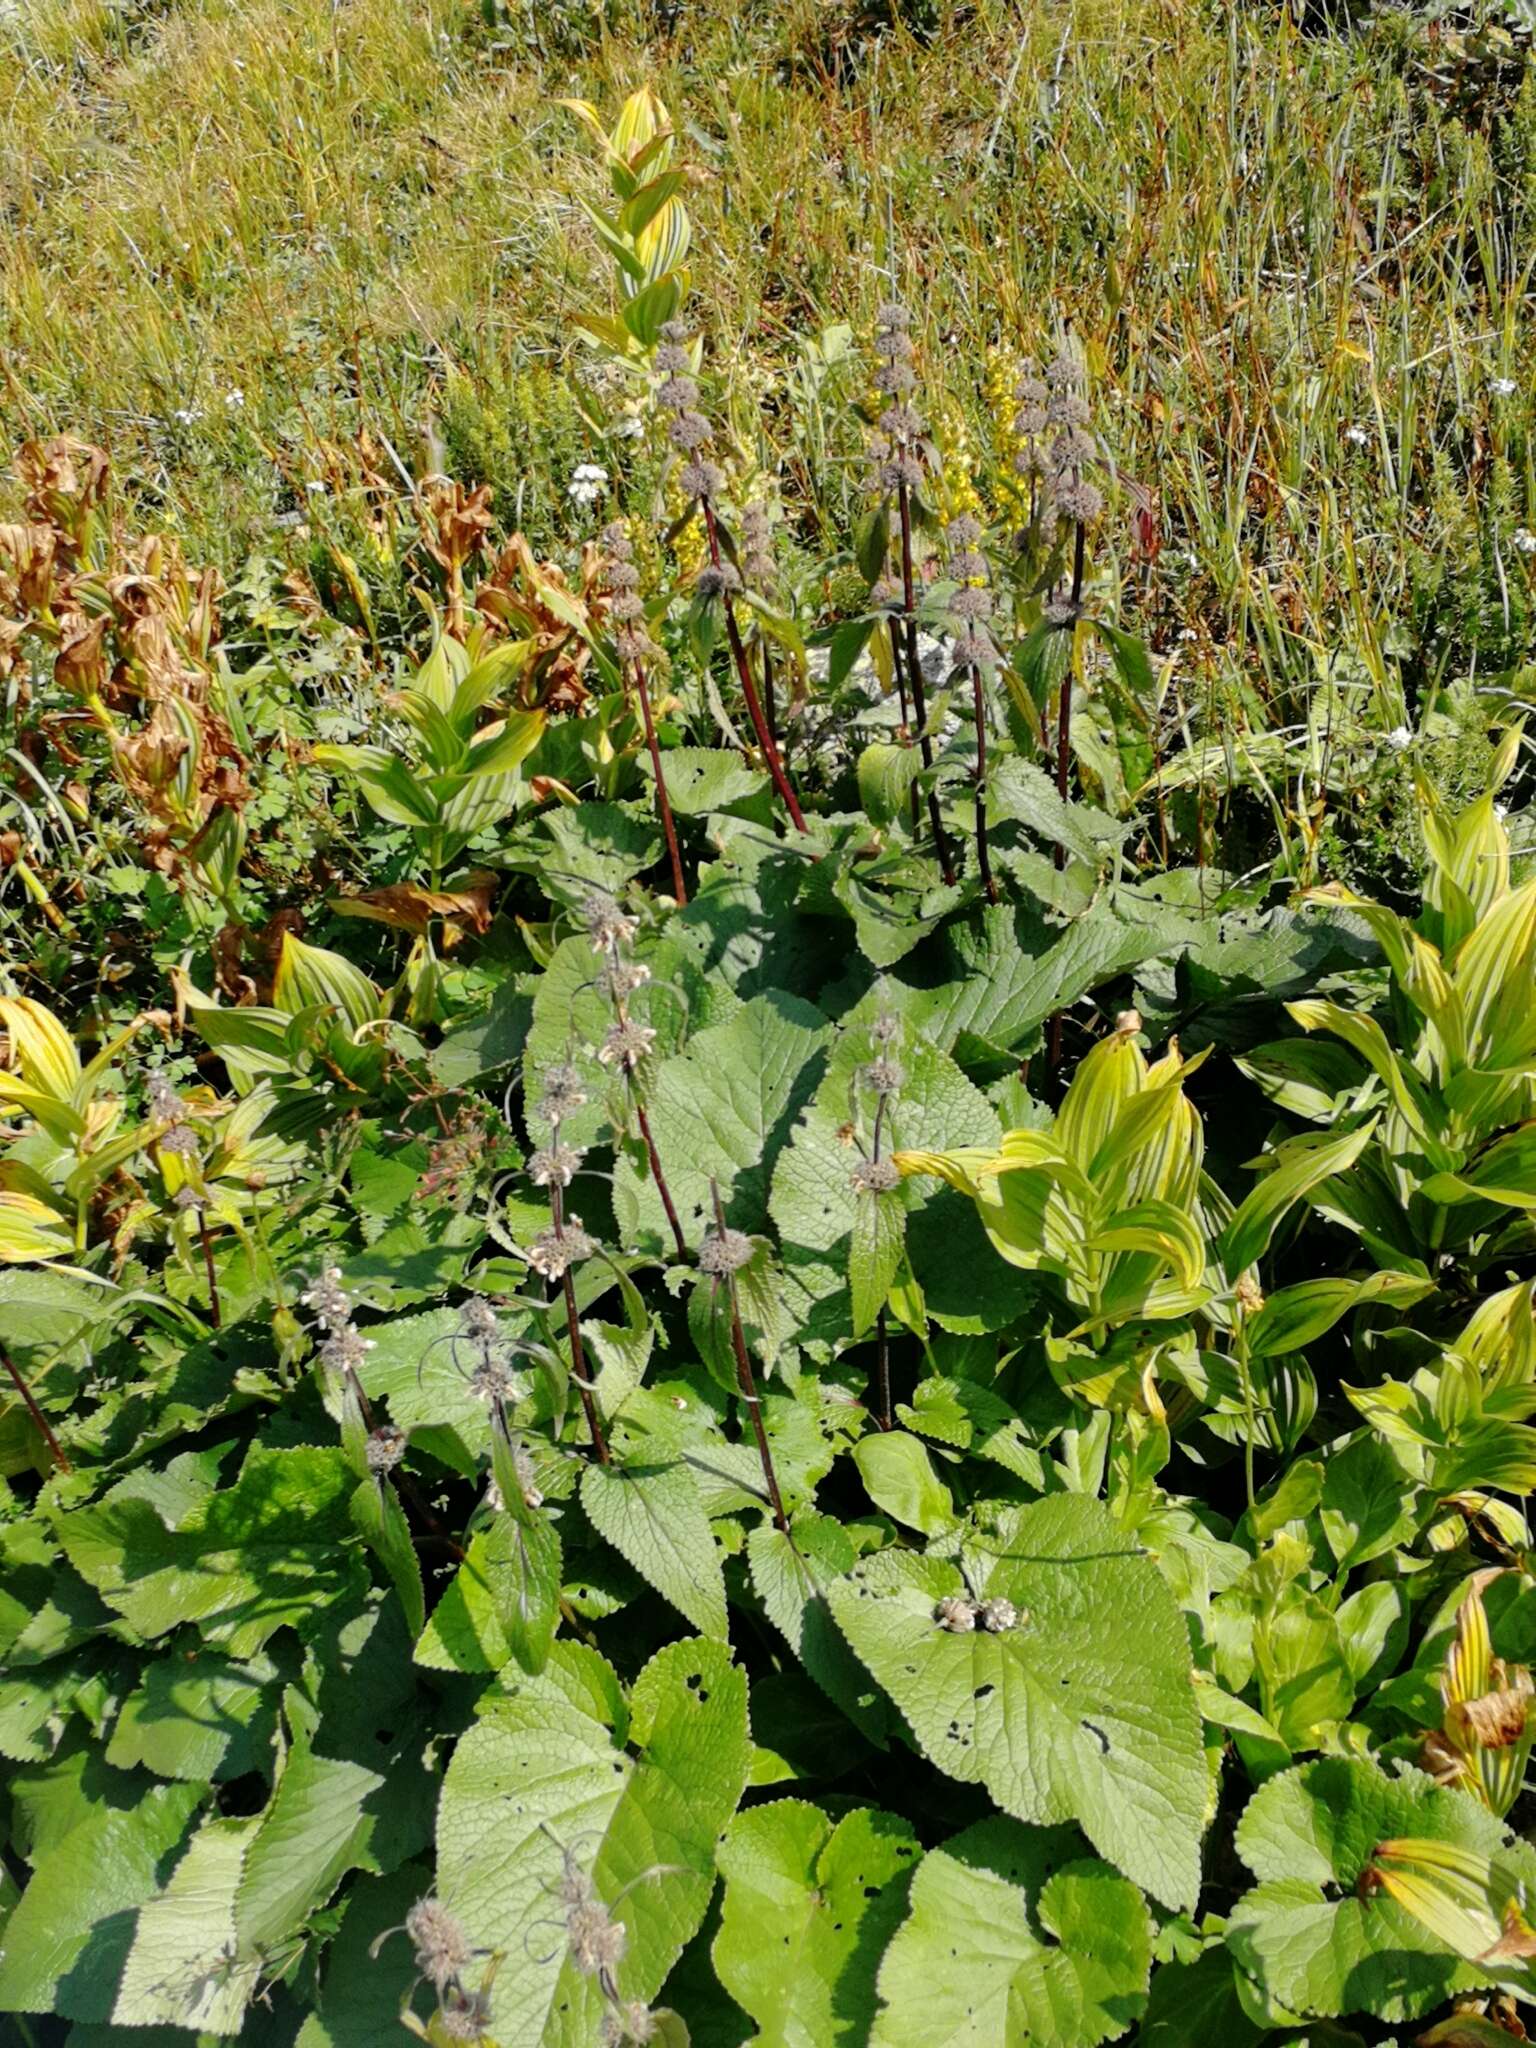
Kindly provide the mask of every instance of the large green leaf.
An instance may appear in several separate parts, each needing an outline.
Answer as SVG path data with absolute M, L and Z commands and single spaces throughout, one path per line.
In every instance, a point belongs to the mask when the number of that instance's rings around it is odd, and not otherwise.
M 235 1924 L 235 1901 L 246 1851 L 261 1824 L 255 1819 L 223 1819 L 208 1822 L 192 1839 L 165 1888 L 142 1907 L 112 2013 L 119 2025 L 138 2027 L 164 2025 L 220 2036 L 238 2035 L 263 1969 L 262 1957 L 247 1948 L 242 1952 Z
M 1152 1927 L 1146 1904 L 1138 1888 L 1097 1860 L 1083 1858 L 1075 1829 L 1030 1829 L 996 1817 L 977 1824 L 924 1857 L 912 1885 L 910 1913 L 887 1950 L 879 1972 L 880 2011 L 870 2048 L 997 2048 L 997 2043 L 1038 2043 L 1040 2048 L 1094 2048 L 1125 2033 L 1145 2002 L 1152 1957 Z
M 0 2011 L 36 2013 L 53 2011 L 78 2020 L 110 2020 L 125 1960 L 135 1937 L 136 1910 L 170 1874 L 175 1851 L 205 1791 L 202 1786 L 177 1784 L 155 1787 L 134 1807 L 97 1809 L 39 1862 L 5 1929 L 5 1947 L 0 1959 Z
M 721 1923 L 711 1954 L 722 1986 L 758 2023 L 757 2048 L 863 2048 L 876 2011 L 875 1974 L 878 1959 L 903 1912 L 909 1876 L 921 1852 L 909 1824 L 892 1814 L 859 1806 L 834 1823 L 818 1807 L 796 1800 L 783 1800 L 736 1815 L 717 1856 L 725 1884 Z
M 345 1546 L 352 1533 L 349 1504 L 355 1481 L 342 1451 L 308 1447 L 272 1450 L 253 1446 L 233 1487 L 204 1497 L 173 1530 L 148 1501 L 117 1491 L 96 1505 L 59 1517 L 57 1534 L 72 1564 L 142 1637 L 158 1637 L 181 1623 L 198 1620 L 208 1641 L 220 1642 L 236 1657 L 254 1654 L 281 1626 L 293 1625 L 361 1581 L 360 1559 Z
M 798 998 L 776 990 L 753 998 L 726 1022 L 697 1032 L 683 1052 L 661 1063 L 648 1093 L 648 1116 L 662 1166 L 687 1239 L 695 1243 L 711 1213 L 710 1177 L 717 1176 L 731 1225 L 751 1233 L 766 1222 L 768 1180 L 774 1161 L 815 1081 L 812 1063 L 830 1028 L 819 1010 Z M 669 1243 L 665 1215 L 653 1180 L 626 1158 L 615 1176 L 615 1207 L 627 1242 L 639 1235 Z
M 619 1467 L 591 1464 L 584 1470 L 580 1501 L 595 1529 L 703 1634 L 725 1638 L 728 1629 L 723 1571 L 692 1471 L 684 1463 Z
M 1403 1837 L 1448 1841 L 1492 1856 L 1508 1839 L 1499 1822 L 1465 1794 L 1438 1788 L 1415 1772 L 1393 1779 L 1369 1763 L 1328 1757 L 1272 1778 L 1249 1802 L 1236 1832 L 1237 1851 L 1260 1883 L 1240 1899 L 1231 1916 L 1229 1942 L 1236 1959 L 1272 1999 L 1296 2012 L 1329 2016 L 1368 2011 L 1391 2022 L 1411 2021 L 1454 1994 L 1487 1980 L 1448 1951 L 1385 1892 L 1359 1883 L 1379 1843 Z
M 961 1781 L 983 1783 L 1003 1811 L 1040 1824 L 1076 1819 L 1100 1853 L 1166 1904 L 1192 1906 L 1199 1883 L 1199 1844 L 1206 1804 L 1206 1775 L 1187 1633 L 1166 1582 L 1100 1502 L 1064 1494 L 1001 1515 L 995 1532 L 965 1547 L 971 1587 L 979 1598 L 1004 1597 L 1021 1613 L 1018 1627 L 953 1634 L 935 1620 L 938 1601 L 967 1591 L 959 1567 L 941 1558 L 887 1549 L 865 1560 L 827 1590 L 832 1612 L 854 1649 L 891 1695 L 929 1759 Z
M 614 1673 L 595 1652 L 561 1641 L 538 1678 L 519 1674 L 486 1701 L 482 1720 L 461 1739 L 447 1771 L 438 1816 L 438 1890 L 478 1945 L 507 1959 L 494 1984 L 492 2033 L 523 2048 L 592 2048 L 605 2007 L 595 1981 L 578 1973 L 567 1955 L 556 1894 L 565 1855 L 573 1858 L 628 1934 L 617 1981 L 623 1998 L 653 2000 L 683 1946 L 702 1921 L 713 1888 L 715 1840 L 739 1802 L 749 1763 L 745 1680 L 723 1644 L 701 1638 L 669 1645 L 650 1661 L 635 1683 L 627 1710 Z

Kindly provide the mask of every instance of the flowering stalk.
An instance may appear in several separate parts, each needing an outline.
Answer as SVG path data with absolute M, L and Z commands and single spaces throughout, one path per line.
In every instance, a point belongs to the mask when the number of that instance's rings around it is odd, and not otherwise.
M 627 950 L 637 930 L 636 921 L 622 913 L 613 899 L 596 890 L 583 901 L 579 911 L 595 949 L 605 959 L 598 983 L 612 1004 L 615 1020 L 597 1053 L 600 1063 L 617 1066 L 624 1075 L 627 1093 L 646 1149 L 651 1172 L 668 1221 L 679 1260 L 687 1258 L 687 1247 L 639 1086 L 638 1069 L 654 1043 L 655 1030 L 630 1017 L 628 997 L 650 980 L 650 967 L 627 956 Z
M 752 1259 L 753 1247 L 744 1233 L 727 1228 L 717 1180 L 711 1177 L 710 1188 L 715 1220 L 713 1230 L 705 1236 L 699 1255 L 699 1268 L 726 1289 L 740 1396 L 750 1415 L 765 1485 L 776 1524 L 782 1534 L 793 1543 L 761 1411 L 761 1402 L 741 1319 L 735 1274 Z
M 1000 900 L 990 864 L 986 816 L 987 728 L 982 675 L 998 658 L 987 624 L 993 612 L 993 598 L 987 586 L 987 562 L 977 545 L 981 536 L 980 523 L 967 513 L 951 523 L 948 535 L 957 548 L 950 567 L 961 584 L 951 608 L 959 627 L 953 657 L 970 674 L 977 755 L 975 775 L 975 833 L 978 869 L 989 903 Z
M 883 358 L 875 376 L 876 388 L 889 398 L 871 447 L 879 481 L 886 489 L 895 488 L 901 539 L 902 612 L 906 682 L 911 694 L 924 772 L 932 771 L 933 762 L 917 637 L 915 585 L 912 538 L 911 492 L 922 480 L 922 461 L 918 446 L 924 424 L 910 401 L 917 382 L 912 365 L 913 349 L 907 331 L 911 319 L 905 307 L 893 301 L 878 308 L 875 350 Z M 952 884 L 956 876 L 941 820 L 937 792 L 930 782 L 927 804 L 936 853 L 945 884 Z
M 684 458 L 677 479 L 680 489 L 699 504 L 704 518 L 710 561 L 698 578 L 701 594 L 722 598 L 729 644 L 749 714 L 765 764 L 795 828 L 802 833 L 807 829 L 795 794 L 785 772 L 752 675 L 732 601 L 732 590 L 740 585 L 736 570 L 722 558 L 714 503 L 724 483 L 723 471 L 702 453 L 714 436 L 708 420 L 697 410 L 698 384 L 690 372 L 685 325 L 676 320 L 666 323 L 654 358 L 657 369 L 666 373 L 657 393 L 658 401 L 672 413 L 667 437 Z
M 1074 632 L 1081 616 L 1088 526 L 1098 519 L 1104 505 L 1101 493 L 1084 475 L 1085 465 L 1097 456 L 1097 445 L 1088 429 L 1091 413 L 1083 393 L 1084 373 L 1077 359 L 1063 350 L 1044 372 L 1049 395 L 1044 410 L 1046 427 L 1056 430 L 1044 460 L 1045 514 L 1073 530 L 1073 564 L 1070 590 L 1066 596 L 1054 595 L 1046 602 L 1045 616 L 1051 623 Z M 1067 802 L 1070 788 L 1072 696 L 1072 663 L 1063 672 L 1059 701 L 1056 746 L 1056 780 L 1059 797 Z M 1049 1040 L 1051 1064 L 1060 1065 L 1063 1023 L 1060 1010 L 1051 1018 Z M 1058 841 L 1053 862 L 1059 872 L 1066 867 L 1066 848 Z
M 549 1190 L 552 1226 L 539 1234 L 525 1254 L 530 1267 L 545 1279 L 559 1283 L 565 1304 L 572 1368 L 594 1451 L 602 1464 L 610 1463 L 610 1453 L 588 1371 L 571 1268 L 597 1248 L 578 1217 L 565 1213 L 564 1194 L 585 1155 L 582 1149 L 563 1144 L 559 1129 L 564 1118 L 587 1100 L 578 1071 L 572 1065 L 546 1068 L 539 1114 L 551 1127 L 550 1145 L 535 1152 L 528 1165 L 533 1181 Z
M 642 715 L 644 734 L 653 769 L 657 805 L 667 845 L 673 879 L 673 893 L 679 906 L 686 906 L 688 898 L 675 822 L 663 773 L 644 659 L 658 651 L 644 628 L 644 606 L 638 595 L 639 573 L 634 564 L 632 544 L 622 521 L 613 521 L 601 536 L 610 557 L 606 579 L 612 595 L 609 607 L 610 617 L 616 622 L 615 649 L 622 665 L 629 669 Z

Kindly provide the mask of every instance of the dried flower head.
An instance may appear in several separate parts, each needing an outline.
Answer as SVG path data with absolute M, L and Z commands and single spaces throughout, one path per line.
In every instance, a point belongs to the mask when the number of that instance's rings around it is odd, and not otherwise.
M 878 1096 L 890 1096 L 899 1092 L 906 1080 L 905 1068 L 898 1062 L 885 1054 L 864 1066 L 860 1071 L 860 1077 L 866 1087 Z
M 539 1234 L 527 1249 L 525 1256 L 530 1267 L 548 1280 L 561 1280 L 572 1266 L 591 1256 L 596 1251 L 596 1243 L 582 1227 L 579 1218 L 568 1216 L 559 1230 L 553 1225 Z
M 624 520 L 616 519 L 605 526 L 600 535 L 600 544 L 617 562 L 627 562 L 632 558 L 633 545 Z
M 174 1205 L 180 1212 L 200 1214 L 205 1213 L 209 1206 L 208 1198 L 202 1191 L 190 1185 L 181 1188 L 174 1197 Z
M 601 992 L 611 1000 L 623 1001 L 651 981 L 651 968 L 643 962 L 614 958 L 597 975 L 597 985 Z
M 901 1182 L 901 1173 L 888 1157 L 859 1161 L 850 1172 L 850 1184 L 856 1193 L 891 1193 Z
M 994 608 L 994 600 L 991 592 L 984 588 L 968 586 L 956 592 L 951 608 L 956 617 L 966 621 L 984 621 L 991 618 Z
M 934 1610 L 934 1618 L 940 1627 L 952 1633 L 969 1633 L 975 1630 L 979 1610 L 976 1604 L 964 1596 L 952 1595 L 939 1600 Z
M 349 1324 L 352 1316 L 352 1300 L 341 1284 L 341 1268 L 333 1266 L 323 1269 L 299 1296 L 300 1304 L 309 1309 L 323 1330 Z
M 631 1020 L 616 1020 L 609 1028 L 596 1056 L 603 1065 L 617 1065 L 629 1072 L 649 1054 L 656 1037 L 655 1029 Z
M 638 920 L 625 914 L 615 900 L 604 892 L 595 890 L 588 893 L 577 907 L 576 913 L 596 949 L 605 951 L 612 947 L 631 943 L 639 929 Z
M 709 421 L 702 413 L 690 410 L 678 414 L 670 422 L 667 429 L 668 438 L 673 446 L 690 453 L 707 445 L 713 439 L 713 431 Z
M 175 1123 L 165 1131 L 159 1140 L 159 1148 L 164 1153 L 183 1158 L 196 1156 L 200 1148 L 197 1133 L 186 1123 Z
M 174 1123 L 180 1118 L 182 1107 L 180 1099 L 164 1072 L 158 1069 L 150 1073 L 146 1080 L 146 1095 L 150 1112 L 159 1122 Z
M 889 1012 L 880 1012 L 870 1025 L 870 1038 L 875 1045 L 885 1047 L 894 1043 L 901 1037 L 901 1023 L 899 1017 Z
M 987 1631 L 997 1633 L 1010 1631 L 1018 1627 L 1022 1618 L 1020 1612 L 1013 1602 L 1004 1597 L 993 1597 L 982 1603 L 978 1612 L 981 1625 Z
M 754 1255 L 752 1240 L 745 1233 L 729 1228 L 722 1230 L 716 1228 L 706 1234 L 700 1246 L 698 1261 L 700 1271 L 716 1279 L 730 1276 L 750 1263 Z
M 603 1902 L 593 1895 L 571 1906 L 566 1919 L 567 1936 L 572 1964 L 580 1974 L 612 1981 L 627 1949 L 627 1929 L 622 1921 L 614 1920 Z
M 327 1368 L 343 1377 L 360 1375 L 370 1352 L 376 1348 L 374 1340 L 365 1338 L 349 1324 L 334 1327 L 318 1349 L 318 1357 Z
M 580 1071 L 572 1064 L 558 1064 L 545 1069 L 542 1078 L 542 1093 L 537 1112 L 545 1122 L 555 1125 L 584 1106 L 588 1099 Z
M 481 2042 L 490 2029 L 492 2016 L 491 1995 L 488 1989 L 482 1988 L 472 1992 L 454 1988 L 440 2005 L 436 2018 L 438 2032 L 449 2041 Z
M 534 1151 L 527 1168 L 531 1179 L 536 1186 L 569 1187 L 585 1157 L 585 1149 L 563 1144 L 557 1144 Z
M 370 1471 L 381 1476 L 392 1470 L 402 1461 L 408 1448 L 408 1440 L 404 1431 L 386 1423 L 370 1433 L 365 1446 L 365 1460 Z
M 678 486 L 686 496 L 697 499 L 714 498 L 723 490 L 725 479 L 723 470 L 716 464 L 696 457 L 683 465 L 677 473 Z
M 734 565 L 727 560 L 722 559 L 721 563 L 705 562 L 698 571 L 695 580 L 696 593 L 703 600 L 715 599 L 736 591 L 741 587 L 741 578 Z
M 407 1913 L 403 1928 L 414 1947 L 417 1970 L 440 1994 L 472 1960 L 475 1952 L 460 1920 L 436 1899 L 429 1897 L 416 1902 Z
M 656 398 L 661 405 L 682 415 L 696 405 L 699 397 L 699 388 L 695 378 L 682 369 L 677 369 L 667 376 L 657 389 Z
M 646 2044 L 654 2039 L 659 2023 L 650 2008 L 642 2001 L 636 2000 L 613 2006 L 604 2014 L 599 2027 L 599 2041 L 603 2048 L 625 2048 L 625 2043 Z

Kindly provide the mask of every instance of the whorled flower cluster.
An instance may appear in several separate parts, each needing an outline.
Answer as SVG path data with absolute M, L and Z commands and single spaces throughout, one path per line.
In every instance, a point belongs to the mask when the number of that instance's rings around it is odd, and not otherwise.
M 1088 428 L 1092 416 L 1084 392 L 1085 379 L 1082 365 L 1065 349 L 1047 367 L 1044 377 L 1049 393 L 1045 409 L 1047 427 L 1051 436 L 1045 455 L 1044 474 L 1047 512 L 1063 522 L 1086 526 L 1096 521 L 1103 509 L 1103 496 L 1084 474 L 1086 465 L 1097 457 L 1097 445 Z
M 715 499 L 724 487 L 724 472 L 703 453 L 714 437 L 709 420 L 696 408 L 700 391 L 692 374 L 686 323 L 674 320 L 665 324 L 654 358 L 656 369 L 664 374 L 656 393 L 659 404 L 671 415 L 667 430 L 669 443 L 685 457 L 676 477 L 680 488 L 691 500 Z
M 609 594 L 608 616 L 614 627 L 614 648 L 621 664 L 659 657 L 661 651 L 647 631 L 645 605 L 639 593 L 641 577 L 633 559 L 633 545 L 625 524 L 617 519 L 604 528 L 599 540 L 604 551 L 603 579 Z
M 744 579 L 751 588 L 762 594 L 770 593 L 778 578 L 772 552 L 770 519 L 768 509 L 761 501 L 754 500 L 743 507 L 741 515 L 741 566 Z
M 987 559 L 980 549 L 981 523 L 968 513 L 951 521 L 947 533 L 952 550 L 948 569 L 959 586 L 949 606 L 957 634 L 952 651 L 955 664 L 967 668 L 988 669 L 998 661 L 998 651 L 989 628 L 994 609 Z
M 703 1238 L 698 1255 L 698 1264 L 701 1272 L 716 1280 L 727 1279 L 750 1263 L 754 1254 L 753 1242 L 745 1233 L 729 1228 L 712 1228 Z
M 324 1335 L 316 1353 L 323 1364 L 343 1378 L 359 1376 L 369 1352 L 375 1348 L 374 1340 L 363 1337 L 354 1324 L 352 1299 L 342 1285 L 340 1267 L 324 1267 L 299 1296 L 301 1305 L 308 1308 Z
M 873 486 L 882 491 L 919 488 L 924 478 L 920 446 L 925 424 L 911 400 L 917 381 L 913 364 L 914 352 L 909 333 L 910 315 L 902 304 L 892 300 L 877 308 L 874 350 L 880 360 L 873 379 L 876 390 L 887 400 L 869 444 Z
M 628 1950 L 628 1929 L 602 1900 L 590 1875 L 582 1869 L 571 1852 L 565 1850 L 558 1892 L 563 1915 L 566 1948 L 572 1967 L 581 1975 L 595 1979 L 607 2007 L 599 2026 L 599 2041 L 607 2048 L 621 2048 L 624 2043 L 645 2044 L 654 2038 L 658 2022 L 646 2002 L 622 1998 L 618 1984 L 618 1971 Z
M 436 2030 L 445 2040 L 478 2042 L 488 2033 L 491 2023 L 491 2001 L 488 1989 L 469 1990 L 462 1982 L 462 1974 L 482 1951 L 474 1947 L 461 1921 L 437 1899 L 428 1896 L 411 1907 L 402 1925 L 388 1929 L 371 1944 L 370 1955 L 376 1958 L 383 1944 L 395 1934 L 403 1931 L 412 1944 L 419 1982 L 430 1984 L 438 2003 Z

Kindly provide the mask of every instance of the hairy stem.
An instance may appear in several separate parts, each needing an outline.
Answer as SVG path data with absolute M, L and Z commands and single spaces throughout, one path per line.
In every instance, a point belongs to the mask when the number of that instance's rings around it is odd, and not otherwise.
M 1062 679 L 1058 717 L 1056 772 L 1058 794 L 1065 803 L 1069 795 L 1073 665 L 1070 660 Z M 1068 630 L 1076 634 L 1077 610 L 1081 600 L 1085 561 L 1085 526 L 1080 520 L 1076 525 L 1071 603 L 1072 618 Z M 1061 1063 L 1063 1015 L 1057 1010 L 1050 1019 L 1049 1060 L 1053 1069 Z M 1055 868 L 1060 872 L 1066 866 L 1066 848 L 1058 841 L 1054 857 Z
M 636 1093 L 633 1098 L 638 1125 L 647 1150 L 652 1176 L 662 1203 L 673 1238 L 678 1258 L 682 1260 L 687 1258 L 687 1246 L 673 1198 L 662 1168 L 660 1157 L 643 1102 Z
M 25 1381 L 7 1352 L 0 1350 L 0 1357 L 26 1408 L 31 1419 L 43 1438 L 56 1468 L 60 1473 L 69 1474 L 73 1469 L 56 1436 Z
M 655 779 L 657 805 L 667 845 L 673 878 L 673 892 L 679 906 L 686 906 L 688 898 L 674 818 L 662 770 L 661 755 L 655 729 L 647 679 L 643 664 L 637 659 L 633 665 L 636 692 L 641 708 L 645 736 Z
M 198 1220 L 201 1245 L 210 1300 L 210 1318 L 213 1329 L 221 1329 L 221 1307 L 210 1237 L 205 1212 L 199 1211 Z
M 975 834 L 979 872 L 988 901 L 995 904 L 998 900 L 998 891 L 990 866 L 986 813 L 986 780 L 987 768 L 985 708 L 980 667 L 973 665 L 971 671 L 977 751 L 975 782 Z
M 730 592 L 725 591 L 723 601 L 728 638 L 738 677 L 757 740 L 775 787 L 796 829 L 804 834 L 807 829 L 796 795 L 788 780 L 772 734 L 766 721 L 739 629 Z M 719 569 L 722 565 L 716 520 L 708 497 L 701 499 L 712 562 Z
M 761 1402 L 741 1320 L 734 1274 L 727 1274 L 724 1279 L 728 1292 L 733 1347 L 737 1368 L 739 1394 L 750 1415 L 766 1489 L 777 1527 L 793 1543 L 761 1411 Z M 717 1231 L 722 1238 L 726 1229 L 723 1206 L 716 1181 L 711 1180 L 711 1191 Z
M 561 1279 L 571 1353 L 572 1370 L 587 1423 L 592 1446 L 600 1462 L 605 1465 L 611 1462 L 609 1449 L 589 1377 L 571 1271 L 567 1268 Z M 563 1197 L 559 1185 L 551 1185 L 550 1192 L 553 1225 L 557 1239 L 564 1235 Z

